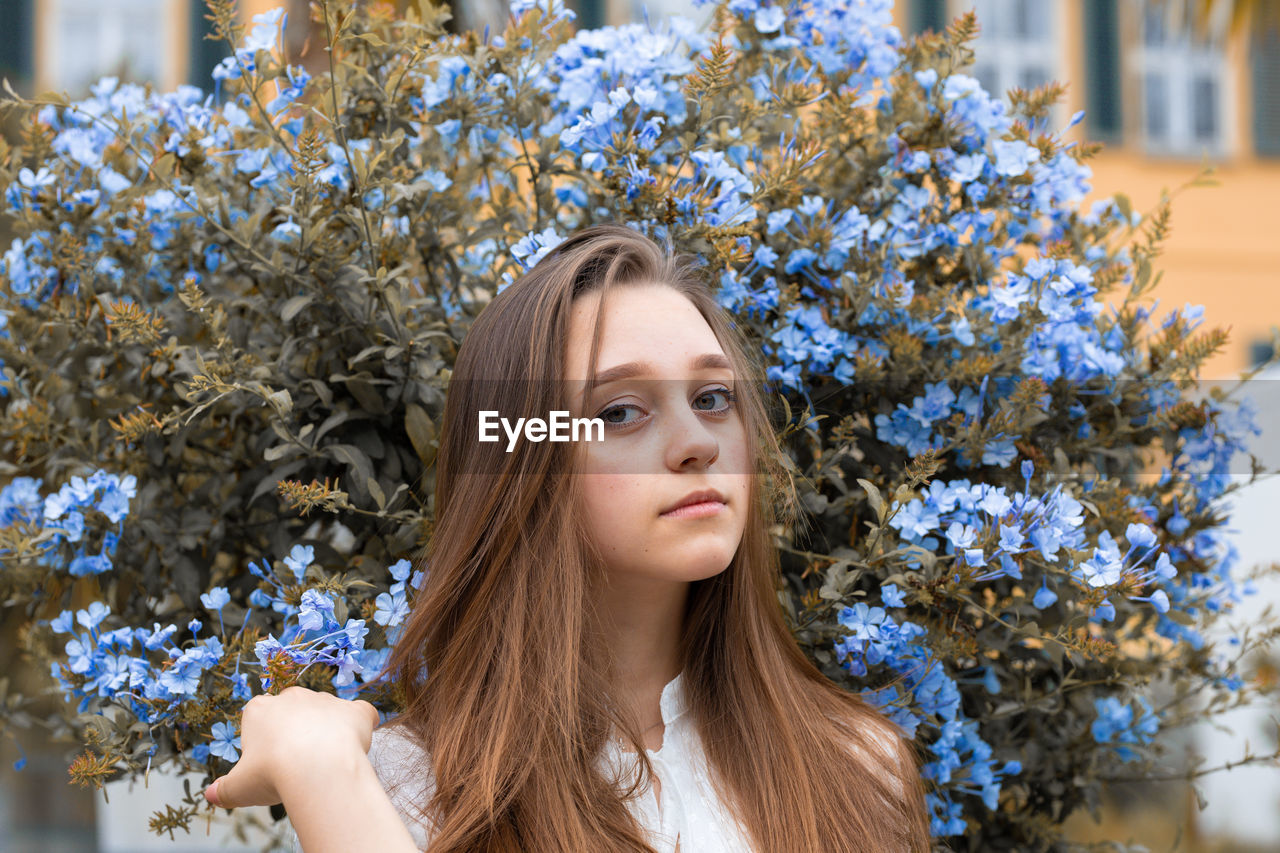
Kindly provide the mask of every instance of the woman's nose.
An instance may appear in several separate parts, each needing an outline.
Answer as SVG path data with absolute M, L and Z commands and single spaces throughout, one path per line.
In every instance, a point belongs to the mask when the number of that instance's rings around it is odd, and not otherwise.
M 675 416 L 669 426 L 670 432 L 667 442 L 666 452 L 668 466 L 674 470 L 682 469 L 690 466 L 705 467 L 713 463 L 719 455 L 719 441 L 709 425 L 695 412 L 686 408 Z

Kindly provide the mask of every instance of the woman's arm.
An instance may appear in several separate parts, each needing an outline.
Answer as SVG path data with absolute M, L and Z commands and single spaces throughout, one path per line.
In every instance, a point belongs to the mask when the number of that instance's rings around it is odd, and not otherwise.
M 416 853 L 417 847 L 382 786 L 367 755 L 379 714 L 369 702 L 343 700 L 332 695 L 294 686 L 276 695 L 257 695 L 247 702 L 241 716 L 242 755 L 229 773 L 214 780 L 205 793 L 210 804 L 226 808 L 283 803 L 305 853 L 335 853 L 351 851 L 385 851 L 392 853 Z
M 305 853 L 347 853 L 351 851 L 386 851 L 390 853 L 417 853 L 417 847 L 379 780 L 366 754 L 353 749 L 342 759 L 330 759 L 319 772 L 293 774 L 289 780 L 283 782 L 280 792 L 290 820 Z

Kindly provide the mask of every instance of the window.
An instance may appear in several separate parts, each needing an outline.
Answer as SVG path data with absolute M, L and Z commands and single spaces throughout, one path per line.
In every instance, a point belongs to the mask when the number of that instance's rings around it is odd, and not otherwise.
M 1060 53 L 1057 21 L 1061 5 L 1059 0 L 962 0 L 951 7 L 955 15 L 973 9 L 981 30 L 974 43 L 975 61 L 972 73 L 990 94 L 1000 96 L 1015 87 L 1030 90 L 1062 78 L 1059 62 Z M 1054 114 L 1052 122 L 1061 123 L 1062 116 Z
M 44 85 L 67 91 L 74 97 L 83 96 L 91 84 L 103 76 L 119 75 L 122 82 L 153 82 L 160 87 L 169 88 L 184 80 L 188 69 L 178 66 L 178 59 L 186 59 L 187 51 L 177 49 L 177 37 L 186 27 L 178 25 L 177 16 L 187 17 L 187 5 L 166 0 L 48 0 L 39 4 L 42 21 L 39 59 L 40 75 Z
M 31 35 L 33 31 L 33 17 L 32 0 L 0 0 L 0 19 L 5 22 L 0 28 L 0 76 L 8 79 L 19 93 L 28 94 L 28 83 L 32 74 L 31 51 Z
M 909 27 L 912 34 L 917 34 L 929 30 L 940 33 L 944 31 L 949 22 L 946 0 L 913 0 L 908 8 L 909 16 Z
M 1264 338 L 1258 338 L 1251 342 L 1249 349 L 1249 361 L 1250 369 L 1256 368 L 1269 362 L 1277 356 L 1271 340 Z
M 1267 26 L 1253 37 L 1251 50 L 1253 135 L 1255 153 L 1261 156 L 1280 156 L 1280 30 Z
M 1083 5 L 1084 71 L 1086 90 L 1084 127 L 1090 139 L 1108 142 L 1118 142 L 1123 135 L 1121 66 L 1120 53 L 1120 27 L 1116 0 L 1085 0 Z
M 1220 35 L 1203 32 L 1193 26 L 1192 16 L 1177 4 L 1159 0 L 1133 0 L 1139 7 L 1140 40 L 1135 55 L 1141 91 L 1141 124 L 1144 146 L 1147 152 L 1195 156 L 1207 154 L 1220 156 L 1225 153 L 1227 140 L 1226 64 Z

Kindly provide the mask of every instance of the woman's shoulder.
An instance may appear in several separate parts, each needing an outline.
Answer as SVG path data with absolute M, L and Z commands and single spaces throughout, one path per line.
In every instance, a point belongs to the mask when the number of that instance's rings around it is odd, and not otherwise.
M 427 847 L 431 829 L 429 821 L 425 824 L 420 809 L 425 807 L 434 791 L 434 780 L 431 770 L 429 757 L 417 739 L 402 726 L 392 721 L 374 730 L 367 755 L 383 787 L 420 850 Z M 290 833 L 294 853 L 303 853 L 295 831 Z
M 403 725 L 391 721 L 373 730 L 368 756 L 380 778 L 399 776 L 416 768 L 427 769 L 429 765 L 429 757 L 417 738 L 410 733 Z
M 392 722 L 375 729 L 372 735 L 371 746 L 367 754 L 376 774 L 396 807 L 403 814 L 418 819 L 417 807 L 425 805 L 434 793 L 434 777 L 429 755 L 417 737 L 403 726 Z

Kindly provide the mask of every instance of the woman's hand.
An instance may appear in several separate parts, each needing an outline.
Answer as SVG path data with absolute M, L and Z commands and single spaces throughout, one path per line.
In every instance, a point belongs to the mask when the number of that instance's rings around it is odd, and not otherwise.
M 379 714 L 372 704 L 363 700 L 352 701 L 298 686 L 290 686 L 277 695 L 256 695 L 245 704 L 242 714 L 240 735 L 242 755 L 229 773 L 214 780 L 204 792 L 211 805 L 227 808 L 283 803 L 282 792 L 295 782 L 335 765 L 358 749 L 362 757 L 370 749 L 373 730 L 379 722 Z

